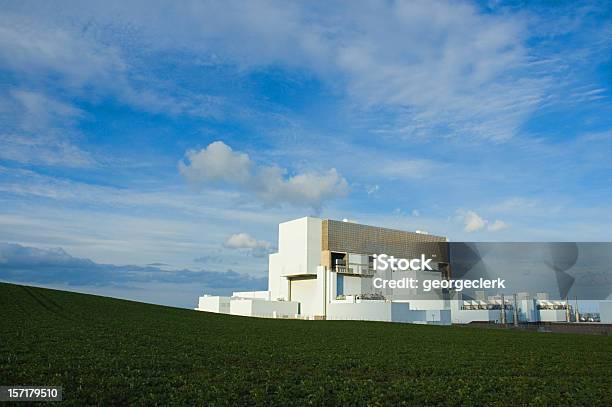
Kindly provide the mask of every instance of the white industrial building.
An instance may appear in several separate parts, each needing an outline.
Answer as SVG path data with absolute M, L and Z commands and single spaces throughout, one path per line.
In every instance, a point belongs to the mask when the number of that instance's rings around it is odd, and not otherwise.
M 436 259 L 434 271 L 421 272 L 407 271 L 404 275 L 416 277 L 416 273 L 426 273 L 430 279 L 441 279 L 443 272 L 439 267 L 448 265 L 447 239 L 443 237 L 395 230 L 347 222 L 305 217 L 279 224 L 278 252 L 269 256 L 269 286 L 267 291 L 253 292 L 234 292 L 231 297 L 213 296 L 201 296 L 196 310 L 262 317 L 341 320 L 363 320 L 442 324 L 451 324 L 449 302 L 441 292 L 433 290 L 429 293 L 407 292 L 395 296 L 387 290 L 374 290 L 372 283 L 374 273 L 371 255 L 381 253 L 391 254 L 403 258 L 417 257 L 424 253 Z
M 363 320 L 431 324 L 469 323 L 475 321 L 510 322 L 514 319 L 513 298 L 504 298 L 505 317 L 501 316 L 502 299 L 493 297 L 486 300 L 463 300 L 460 294 L 440 289 L 427 292 L 417 289 L 374 289 L 373 276 L 381 274 L 373 269 L 373 255 L 382 253 L 408 259 L 424 256 L 433 259 L 433 271 L 396 271 L 392 278 L 405 277 L 433 280 L 447 279 L 451 277 L 448 240 L 443 237 L 358 224 L 353 222 L 306 217 L 279 224 L 278 252 L 269 255 L 268 291 L 246 292 L 234 292 L 231 297 L 201 296 L 196 310 L 256 317 L 343 320 Z M 526 295 L 518 295 L 517 308 L 519 321 L 567 321 L 567 304 L 551 302 L 543 298 L 530 298 Z
M 599 304 L 600 319 L 601 323 L 612 324 L 612 301 L 607 300 L 609 301 L 601 301 Z
M 484 299 L 484 292 L 477 293 L 477 299 L 463 300 L 460 295 L 456 295 L 457 300 L 451 301 L 452 323 L 465 324 L 475 322 L 514 323 L 515 319 L 520 323 L 533 322 L 570 322 L 575 317 L 574 310 L 568 301 L 554 300 L 549 300 L 547 293 L 537 293 L 535 298 L 526 293 L 520 293 L 510 296 L 495 295 Z M 504 308 L 504 314 L 501 313 Z

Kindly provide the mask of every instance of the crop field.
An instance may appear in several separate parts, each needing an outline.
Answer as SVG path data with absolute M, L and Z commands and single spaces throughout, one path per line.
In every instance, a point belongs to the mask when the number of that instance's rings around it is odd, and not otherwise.
M 64 400 L 71 405 L 243 405 L 331 405 L 433 405 L 612 405 L 612 337 L 571 334 L 553 334 L 487 329 L 364 322 L 276 320 L 219 315 L 80 294 L 0 283 L 0 385 L 63 385 Z

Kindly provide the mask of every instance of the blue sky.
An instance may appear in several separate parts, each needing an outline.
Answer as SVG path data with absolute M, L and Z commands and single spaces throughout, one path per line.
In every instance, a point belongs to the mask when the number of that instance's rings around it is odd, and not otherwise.
M 275 249 L 278 222 L 311 214 L 337 219 L 350 218 L 360 222 L 445 235 L 454 241 L 610 241 L 612 233 L 612 103 L 612 11 L 606 2 L 328 2 L 100 2 L 96 4 L 11 1 L 0 5 L 0 243 L 0 278 L 190 307 L 201 292 L 222 292 L 238 273 L 249 275 L 248 287 L 266 286 L 267 253 Z M 75 273 L 63 273 L 48 265 L 79 264 Z M 126 269 L 152 277 L 125 278 Z

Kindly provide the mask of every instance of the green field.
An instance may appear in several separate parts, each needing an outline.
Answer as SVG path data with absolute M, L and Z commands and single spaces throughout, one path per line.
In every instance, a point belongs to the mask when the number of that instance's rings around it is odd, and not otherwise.
M 331 404 L 416 405 L 443 404 L 560 405 L 612 405 L 612 337 L 571 334 L 549 334 L 473 328 L 427 326 L 368 322 L 273 320 L 219 315 L 74 293 L 0 283 L 0 385 L 62 385 L 65 399 L 73 405 L 207 404 L 314 405 Z

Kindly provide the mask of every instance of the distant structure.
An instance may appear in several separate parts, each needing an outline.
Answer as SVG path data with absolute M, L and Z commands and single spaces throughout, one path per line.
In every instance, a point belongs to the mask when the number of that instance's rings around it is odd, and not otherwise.
M 599 304 L 599 309 L 601 321 L 603 323 L 612 324 L 612 301 L 601 301 Z
M 570 317 L 573 309 L 567 300 L 550 300 L 547 293 L 538 293 L 534 298 L 527 293 L 516 293 L 513 301 L 501 295 L 490 296 L 486 299 L 476 300 L 464 300 L 459 292 L 455 297 L 457 300 L 451 301 L 452 323 L 465 324 L 473 322 L 484 322 L 513 323 L 513 324 L 533 322 L 575 322 Z
M 544 321 L 567 321 L 566 310 L 569 305 L 566 301 L 548 301 L 548 294 L 540 293 L 533 299 L 526 293 L 518 293 L 512 301 L 502 295 L 485 297 L 485 291 L 476 291 L 474 300 L 463 299 L 461 293 L 440 289 L 425 292 L 421 289 L 392 290 L 374 288 L 373 279 L 378 275 L 373 265 L 374 255 L 385 254 L 404 259 L 418 258 L 423 255 L 432 260 L 432 271 L 402 271 L 404 277 L 432 280 L 450 279 L 452 271 L 447 238 L 420 232 L 410 232 L 360 224 L 346 219 L 342 221 L 305 217 L 279 224 L 278 252 L 269 255 L 268 291 L 234 292 L 232 296 L 200 296 L 196 310 L 256 317 L 343 320 L 364 320 L 432 324 L 468 323 L 478 321 L 505 323 Z

